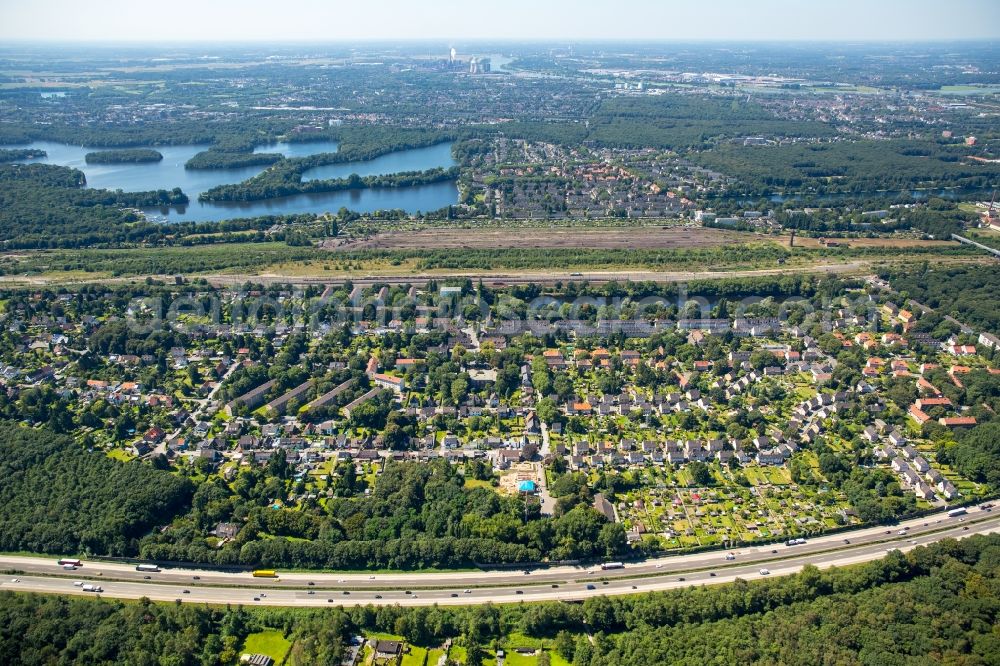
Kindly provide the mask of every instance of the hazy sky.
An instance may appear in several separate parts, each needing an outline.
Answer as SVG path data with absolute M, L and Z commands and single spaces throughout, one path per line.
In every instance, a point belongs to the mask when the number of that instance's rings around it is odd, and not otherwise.
M 576 39 L 871 40 L 1000 39 L 1000 0 L 165 0 L 0 0 L 0 39 L 132 41 L 287 41 L 291 40 L 334 41 L 369 39 Z

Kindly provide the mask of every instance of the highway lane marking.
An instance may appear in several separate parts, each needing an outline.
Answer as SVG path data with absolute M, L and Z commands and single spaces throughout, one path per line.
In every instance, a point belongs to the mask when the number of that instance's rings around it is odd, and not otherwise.
M 436 591 L 425 597 L 414 595 L 403 595 L 389 599 L 374 599 L 363 593 L 359 599 L 334 599 L 325 595 L 309 595 L 302 599 L 289 598 L 290 590 L 267 590 L 258 601 L 253 601 L 254 591 L 242 590 L 250 599 L 231 597 L 218 598 L 211 593 L 229 591 L 233 588 L 204 588 L 197 594 L 186 595 L 175 591 L 156 596 L 154 600 L 217 604 L 229 603 L 286 606 L 295 603 L 313 606 L 355 606 L 363 604 L 383 605 L 390 604 L 413 606 L 436 604 L 445 605 L 466 605 L 483 603 L 484 599 L 469 595 L 443 596 L 448 591 Z M 636 590 L 620 584 L 598 586 L 595 590 L 580 589 L 579 585 L 574 588 L 561 588 L 559 592 L 550 591 L 543 593 L 490 595 L 488 600 L 498 603 L 515 603 L 523 601 L 579 600 L 597 596 L 614 596 L 668 590 L 694 585 L 694 581 L 667 581 L 659 579 Z M 799 565 L 774 568 L 768 577 L 784 576 L 801 571 L 806 564 L 812 564 L 822 569 L 838 566 L 844 566 L 877 560 L 885 556 L 880 544 L 866 544 L 869 552 L 829 561 L 809 562 Z M 20 590 L 41 593 L 91 595 L 78 588 L 56 589 L 54 578 L 28 576 L 20 583 L 31 582 L 45 588 Z M 128 589 L 106 589 L 101 596 L 131 599 L 154 598 L 141 589 L 148 583 L 114 583 Z M 731 582 L 739 578 L 750 580 L 766 578 L 752 571 L 758 564 L 744 566 L 752 570 L 741 574 L 732 574 L 696 581 L 702 585 L 713 585 Z M 953 525 L 954 537 L 960 539 L 979 534 L 1000 532 L 1000 525 L 981 525 L 980 529 L 965 531 Z M 897 549 L 906 552 L 918 546 L 908 543 Z M 16 589 L 20 582 L 9 585 L 0 584 L 8 589 Z M 930 539 L 928 543 L 944 538 L 939 534 L 937 539 Z M 482 594 L 490 590 L 478 590 Z

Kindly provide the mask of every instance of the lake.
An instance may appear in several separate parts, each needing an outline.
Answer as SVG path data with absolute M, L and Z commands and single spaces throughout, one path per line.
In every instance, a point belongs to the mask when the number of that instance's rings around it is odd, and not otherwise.
M 27 145 L 3 147 L 36 148 L 46 151 L 48 157 L 29 161 L 73 167 L 84 172 L 89 187 L 112 190 L 145 191 L 180 187 L 192 202 L 188 206 L 146 211 L 152 218 L 171 222 L 188 221 L 213 221 L 261 215 L 335 212 L 344 206 L 362 213 L 390 209 L 400 209 L 411 212 L 435 210 L 458 202 L 458 189 L 454 181 L 414 187 L 373 189 L 301 195 L 256 202 L 197 202 L 199 194 L 218 185 L 238 183 L 261 172 L 265 167 L 259 166 L 229 169 L 189 170 L 183 166 L 192 156 L 208 148 L 202 145 L 162 146 L 149 147 L 163 154 L 163 160 L 156 163 L 128 164 L 86 164 L 84 156 L 97 149 L 46 141 L 37 141 Z M 450 142 L 434 146 L 395 152 L 370 160 L 336 165 L 336 172 L 345 174 L 377 175 L 452 166 Z M 303 157 L 320 153 L 337 152 L 339 145 L 331 140 L 307 143 L 278 143 L 256 147 L 255 152 L 277 152 L 289 157 Z M 320 167 L 309 172 L 330 167 Z
M 312 168 L 305 171 L 302 178 L 303 181 L 345 178 L 355 173 L 362 177 L 383 175 L 408 171 L 421 171 L 433 168 L 449 168 L 456 165 L 451 153 L 452 143 L 441 143 L 432 146 L 390 153 L 370 160 L 328 165 Z

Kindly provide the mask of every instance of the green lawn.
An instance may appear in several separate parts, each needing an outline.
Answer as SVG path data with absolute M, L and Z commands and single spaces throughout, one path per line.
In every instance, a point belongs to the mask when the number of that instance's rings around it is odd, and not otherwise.
M 276 663 L 280 664 L 285 657 L 291 645 L 289 641 L 285 639 L 283 633 L 279 630 L 268 630 L 247 635 L 242 651 L 243 653 L 264 654 L 269 656 L 274 659 Z
M 550 659 L 551 666 L 571 666 L 569 662 L 553 650 L 549 650 L 548 652 Z
M 127 462 L 131 460 L 135 457 L 132 453 L 121 448 L 113 448 L 108 451 L 107 455 L 112 458 L 118 460 L 122 462 Z
M 505 649 L 505 663 L 509 666 L 535 666 L 538 660 L 536 656 L 532 655 L 522 655 L 510 649 Z
M 402 666 L 424 666 L 428 653 L 427 649 L 411 645 L 409 645 L 409 652 L 403 655 L 402 662 Z

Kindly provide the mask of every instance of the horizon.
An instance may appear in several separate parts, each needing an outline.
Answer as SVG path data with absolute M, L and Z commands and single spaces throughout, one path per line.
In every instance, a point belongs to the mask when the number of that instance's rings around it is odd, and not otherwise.
M 170 40 L 112 40 L 92 38 L 83 39 L 65 38 L 54 39 L 38 38 L 4 38 L 5 43 L 0 45 L 0 51 L 11 45 L 84 45 L 110 48 L 120 46 L 135 47 L 236 45 L 262 46 L 335 45 L 371 44 L 388 45 L 418 44 L 422 45 L 443 43 L 456 44 L 565 45 L 658 45 L 685 44 L 740 45 L 795 45 L 812 44 L 846 46 L 854 45 L 905 44 L 985 44 L 1000 43 L 1000 35 L 987 37 L 965 38 L 832 38 L 828 39 L 792 38 L 745 38 L 741 39 L 719 38 L 569 38 L 549 39 L 540 37 L 524 38 L 491 38 L 485 37 L 457 39 L 437 36 L 412 38 L 369 37 L 325 39 L 308 38 L 294 39 L 290 38 L 218 39 L 199 38 Z
M 513 0 L 501 7 L 487 7 L 456 0 L 440 0 L 431 6 L 396 0 L 372 0 L 363 6 L 332 6 L 319 0 L 292 0 L 278 5 L 260 0 L 217 0 L 211 3 L 183 0 L 172 2 L 170 17 L 192 15 L 196 20 L 164 22 L 162 12 L 122 0 L 101 0 L 81 9 L 69 0 L 41 0 L 0 8 L 0 39 L 18 42 L 62 43 L 147 43 L 151 32 L 170 32 L 157 38 L 156 43 L 319 43 L 391 41 L 418 39 L 460 41 L 653 42 L 686 41 L 695 42 L 921 42 L 992 41 L 1000 39 L 1000 3 L 984 0 L 954 0 L 945 9 L 935 0 L 884 0 L 878 3 L 847 0 L 835 4 L 773 0 L 745 3 L 735 0 L 719 0 L 705 5 L 673 1 L 625 0 L 612 10 L 598 0 L 553 0 L 544 4 Z

